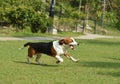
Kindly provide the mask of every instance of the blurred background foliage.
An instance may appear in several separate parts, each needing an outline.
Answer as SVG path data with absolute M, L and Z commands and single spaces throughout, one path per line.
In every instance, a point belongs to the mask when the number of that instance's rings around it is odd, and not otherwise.
M 85 32 L 85 28 L 88 26 L 90 26 L 93 30 L 95 34 L 96 32 L 96 25 L 98 25 L 102 28 L 104 29 L 106 27 L 111 27 L 111 28 L 120 30 L 120 4 L 120 0 L 56 0 L 55 9 L 54 25 L 57 29 L 59 31 L 72 31 L 79 32 L 77 31 Z M 49 16 L 51 0 L 0 0 L 0 26 L 12 26 L 12 29 L 17 32 L 21 32 L 25 30 L 25 29 L 29 27 L 32 33 L 43 32 L 41 33 L 45 33 L 49 30 L 48 29 L 52 24 L 51 18 Z M 91 25 L 91 22 L 93 22 L 93 25 Z

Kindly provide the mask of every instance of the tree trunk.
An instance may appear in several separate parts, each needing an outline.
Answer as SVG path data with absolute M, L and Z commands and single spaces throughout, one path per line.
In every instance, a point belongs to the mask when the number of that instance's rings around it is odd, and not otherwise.
M 94 34 L 96 34 L 96 29 L 97 21 L 95 17 L 94 22 Z
M 106 0 L 104 0 L 103 5 L 101 18 L 101 25 L 103 28 L 104 24 L 104 18 L 105 10 Z

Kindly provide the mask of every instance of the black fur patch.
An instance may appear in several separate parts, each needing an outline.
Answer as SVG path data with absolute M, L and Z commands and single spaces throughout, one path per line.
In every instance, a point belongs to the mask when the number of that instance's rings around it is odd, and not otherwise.
M 49 42 L 47 43 L 43 42 L 39 42 L 37 43 L 29 43 L 29 46 L 33 48 L 36 52 L 37 53 L 43 53 L 49 55 L 51 55 L 51 49 L 53 45 L 53 42 Z

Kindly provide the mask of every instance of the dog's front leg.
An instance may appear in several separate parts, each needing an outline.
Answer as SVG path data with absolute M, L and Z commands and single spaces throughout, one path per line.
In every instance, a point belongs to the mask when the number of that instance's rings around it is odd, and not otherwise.
M 71 56 L 70 55 L 70 59 L 73 61 L 78 62 L 79 60 L 80 59 L 76 59 Z
M 54 57 L 57 59 L 56 63 L 58 63 L 63 62 L 63 58 L 62 58 L 58 55 Z
M 78 62 L 79 60 L 80 59 L 76 59 L 71 56 L 70 55 L 66 50 L 66 53 L 64 55 L 68 58 L 75 62 Z

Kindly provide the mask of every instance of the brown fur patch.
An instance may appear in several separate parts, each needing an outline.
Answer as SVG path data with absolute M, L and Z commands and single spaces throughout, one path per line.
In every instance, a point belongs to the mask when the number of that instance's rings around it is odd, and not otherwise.
M 52 45 L 51 50 L 51 55 L 55 57 L 57 54 L 57 53 L 53 47 Z
M 60 46 L 61 45 L 66 44 L 68 44 L 74 41 L 69 37 L 68 38 L 62 39 L 59 41 Z
M 32 56 L 36 54 L 35 50 L 31 47 L 29 47 L 28 50 L 28 55 L 30 58 L 34 57 Z
M 74 41 L 72 39 L 68 37 L 69 38 L 65 38 L 64 41 L 65 44 L 68 44 Z

